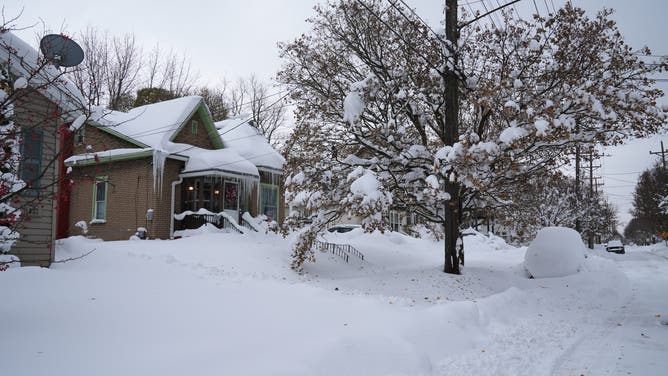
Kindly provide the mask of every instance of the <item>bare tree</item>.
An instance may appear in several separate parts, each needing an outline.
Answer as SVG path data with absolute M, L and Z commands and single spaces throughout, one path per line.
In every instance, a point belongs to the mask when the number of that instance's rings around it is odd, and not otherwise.
M 71 73 L 71 77 L 78 88 L 89 100 L 92 105 L 102 105 L 113 110 L 126 110 L 134 106 L 137 89 L 161 89 L 169 92 L 172 97 L 180 97 L 194 92 L 197 85 L 198 75 L 192 68 L 192 64 L 185 54 L 180 55 L 172 50 L 165 54 L 158 43 L 147 55 L 143 54 L 141 46 L 132 33 L 117 37 L 90 26 L 80 36 L 86 58 L 81 67 Z
M 204 101 L 208 106 L 214 121 L 220 121 L 226 119 L 229 113 L 226 92 L 226 84 L 224 81 L 221 86 L 215 87 L 208 87 L 204 86 L 197 89 L 194 93 L 204 98 Z
M 134 93 L 138 85 L 142 54 L 141 48 L 137 44 L 133 34 L 127 34 L 121 37 L 113 37 L 111 43 L 110 57 L 107 64 L 107 89 L 109 97 L 109 108 L 113 110 L 126 110 L 131 107 L 132 99 Z
M 130 108 L 134 100 L 134 93 L 138 86 L 140 79 L 140 69 L 142 65 L 142 51 L 133 34 L 126 34 L 121 37 L 112 37 L 106 31 L 102 32 L 97 28 L 89 26 L 80 36 L 81 41 L 85 56 L 84 63 L 77 69 L 72 71 L 69 76 L 83 95 L 94 105 L 104 105 L 113 110 L 124 110 Z
M 161 88 L 169 91 L 176 97 L 187 95 L 195 90 L 198 79 L 198 73 L 193 71 L 191 62 L 185 54 L 178 55 L 173 49 L 165 54 L 158 43 L 150 52 L 147 59 L 144 64 L 144 87 L 149 88 Z
M 250 115 L 255 125 L 263 134 L 272 146 L 277 146 L 278 140 L 275 133 L 284 126 L 285 122 L 286 105 L 285 100 L 287 94 L 280 91 L 273 93 L 269 93 L 269 86 L 260 81 L 256 76 L 252 75 L 246 79 L 242 78 L 238 80 L 232 89 L 228 98 L 230 115 Z
M 109 58 L 108 33 L 99 33 L 95 28 L 88 26 L 86 30 L 80 34 L 80 42 L 85 53 L 85 58 L 83 64 L 77 69 L 73 71 L 71 76 L 72 80 L 82 94 L 86 96 L 89 102 L 93 105 L 103 105 L 106 100 L 107 71 Z

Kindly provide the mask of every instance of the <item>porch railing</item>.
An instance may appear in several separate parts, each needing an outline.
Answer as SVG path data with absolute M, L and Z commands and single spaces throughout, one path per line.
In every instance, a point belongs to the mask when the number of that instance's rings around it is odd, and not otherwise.
M 240 225 L 245 228 L 255 232 L 258 232 L 258 230 L 244 218 L 241 218 L 241 220 Z
M 192 213 L 194 214 L 189 214 L 180 219 L 175 218 L 174 223 L 174 227 L 175 231 L 179 231 L 189 229 L 195 229 L 207 224 L 211 224 L 220 229 L 227 229 L 239 233 L 243 233 L 236 224 L 232 223 L 227 217 L 221 214 L 204 214 Z
M 321 241 L 316 239 L 311 247 L 314 249 L 323 252 L 329 252 L 335 255 L 340 257 L 348 263 L 351 256 L 354 256 L 364 261 L 364 254 L 362 253 L 352 246 L 348 244 L 338 244 Z

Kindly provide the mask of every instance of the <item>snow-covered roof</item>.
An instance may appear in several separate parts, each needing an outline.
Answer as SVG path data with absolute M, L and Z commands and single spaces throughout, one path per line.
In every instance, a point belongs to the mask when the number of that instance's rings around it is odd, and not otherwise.
M 55 66 L 48 64 L 40 68 L 42 61 L 37 50 L 10 31 L 0 31 L 0 62 L 8 65 L 11 73 L 20 78 L 29 79 L 27 84 L 37 89 L 43 95 L 63 110 L 63 116 L 68 120 L 72 120 L 83 114 L 83 110 L 88 103 L 77 87 L 69 80 Z
M 194 147 L 180 151 L 179 154 L 187 156 L 188 160 L 182 173 L 186 174 L 198 172 L 202 172 L 208 174 L 218 172 L 234 173 L 259 177 L 258 169 L 253 164 L 230 148 L 214 150 L 210 150 Z
M 98 122 L 107 129 L 139 142 L 145 146 L 160 149 L 172 138 L 181 126 L 197 109 L 202 102 L 202 96 L 188 96 L 133 108 L 128 112 L 113 111 L 106 113 Z
M 237 117 L 228 119 L 215 123 L 216 128 L 221 137 L 226 148 L 230 148 L 248 160 L 260 169 L 264 168 L 278 170 L 282 170 L 286 160 L 270 145 L 266 139 L 257 128 L 250 124 L 250 117 Z
M 151 148 L 123 148 L 121 149 L 115 149 L 104 151 L 74 155 L 67 158 L 64 163 L 69 166 L 91 162 L 99 162 L 120 157 L 128 157 L 142 155 L 153 152 Z

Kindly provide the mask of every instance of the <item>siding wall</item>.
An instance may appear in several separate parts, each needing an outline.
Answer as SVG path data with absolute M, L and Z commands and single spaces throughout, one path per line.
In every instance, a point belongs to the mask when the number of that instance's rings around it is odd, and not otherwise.
M 89 125 L 84 125 L 84 138 L 83 143 L 78 143 L 76 132 L 74 136 L 73 155 L 83 154 L 89 152 L 95 152 L 123 148 L 139 148 L 138 146 L 110 134 L 101 130 L 97 127 Z M 87 150 L 87 145 L 91 145 L 91 149 Z
M 146 227 L 150 238 L 169 239 L 170 219 L 171 182 L 178 180 L 178 175 L 183 166 L 183 162 L 170 159 L 166 160 L 162 189 L 158 192 L 153 191 L 152 157 L 130 160 L 74 168 L 71 176 L 74 181 L 70 205 L 70 218 L 69 229 L 71 235 L 81 234 L 81 230 L 74 226 L 78 221 L 85 221 L 88 226 L 88 235 L 107 240 L 126 240 L 135 233 L 138 227 Z M 90 223 L 92 216 L 94 183 L 95 177 L 106 176 L 108 181 L 107 190 L 107 204 L 106 223 Z M 181 189 L 177 185 L 175 194 L 176 212 L 181 212 Z M 149 207 L 154 210 L 154 221 L 147 221 L 146 214 Z
M 213 144 L 205 128 L 204 123 L 198 113 L 196 111 L 193 116 L 188 120 L 183 128 L 179 132 L 174 139 L 173 142 L 193 145 L 204 149 L 215 150 L 216 148 Z M 195 134 L 192 132 L 191 121 L 195 119 L 198 123 L 197 131 Z
M 26 91 L 24 95 L 20 95 L 14 106 L 14 120 L 24 131 L 31 128 L 41 130 L 43 135 L 41 166 L 45 173 L 40 180 L 39 196 L 21 195 L 19 205 L 24 208 L 23 213 L 23 221 L 17 229 L 20 234 L 20 239 L 10 251 L 20 258 L 22 266 L 31 265 L 48 266 L 53 259 L 53 253 L 55 237 L 55 197 L 57 190 L 57 157 L 59 144 L 58 139 L 57 126 L 62 123 L 59 116 L 57 106 L 35 91 Z

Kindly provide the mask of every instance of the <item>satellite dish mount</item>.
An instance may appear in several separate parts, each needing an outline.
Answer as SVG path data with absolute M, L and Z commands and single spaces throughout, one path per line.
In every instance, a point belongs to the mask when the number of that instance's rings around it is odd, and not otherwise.
M 46 60 L 58 67 L 73 67 L 81 63 L 84 58 L 84 53 L 81 47 L 71 39 L 63 35 L 57 34 L 50 34 L 43 37 L 40 42 L 40 49 Z

